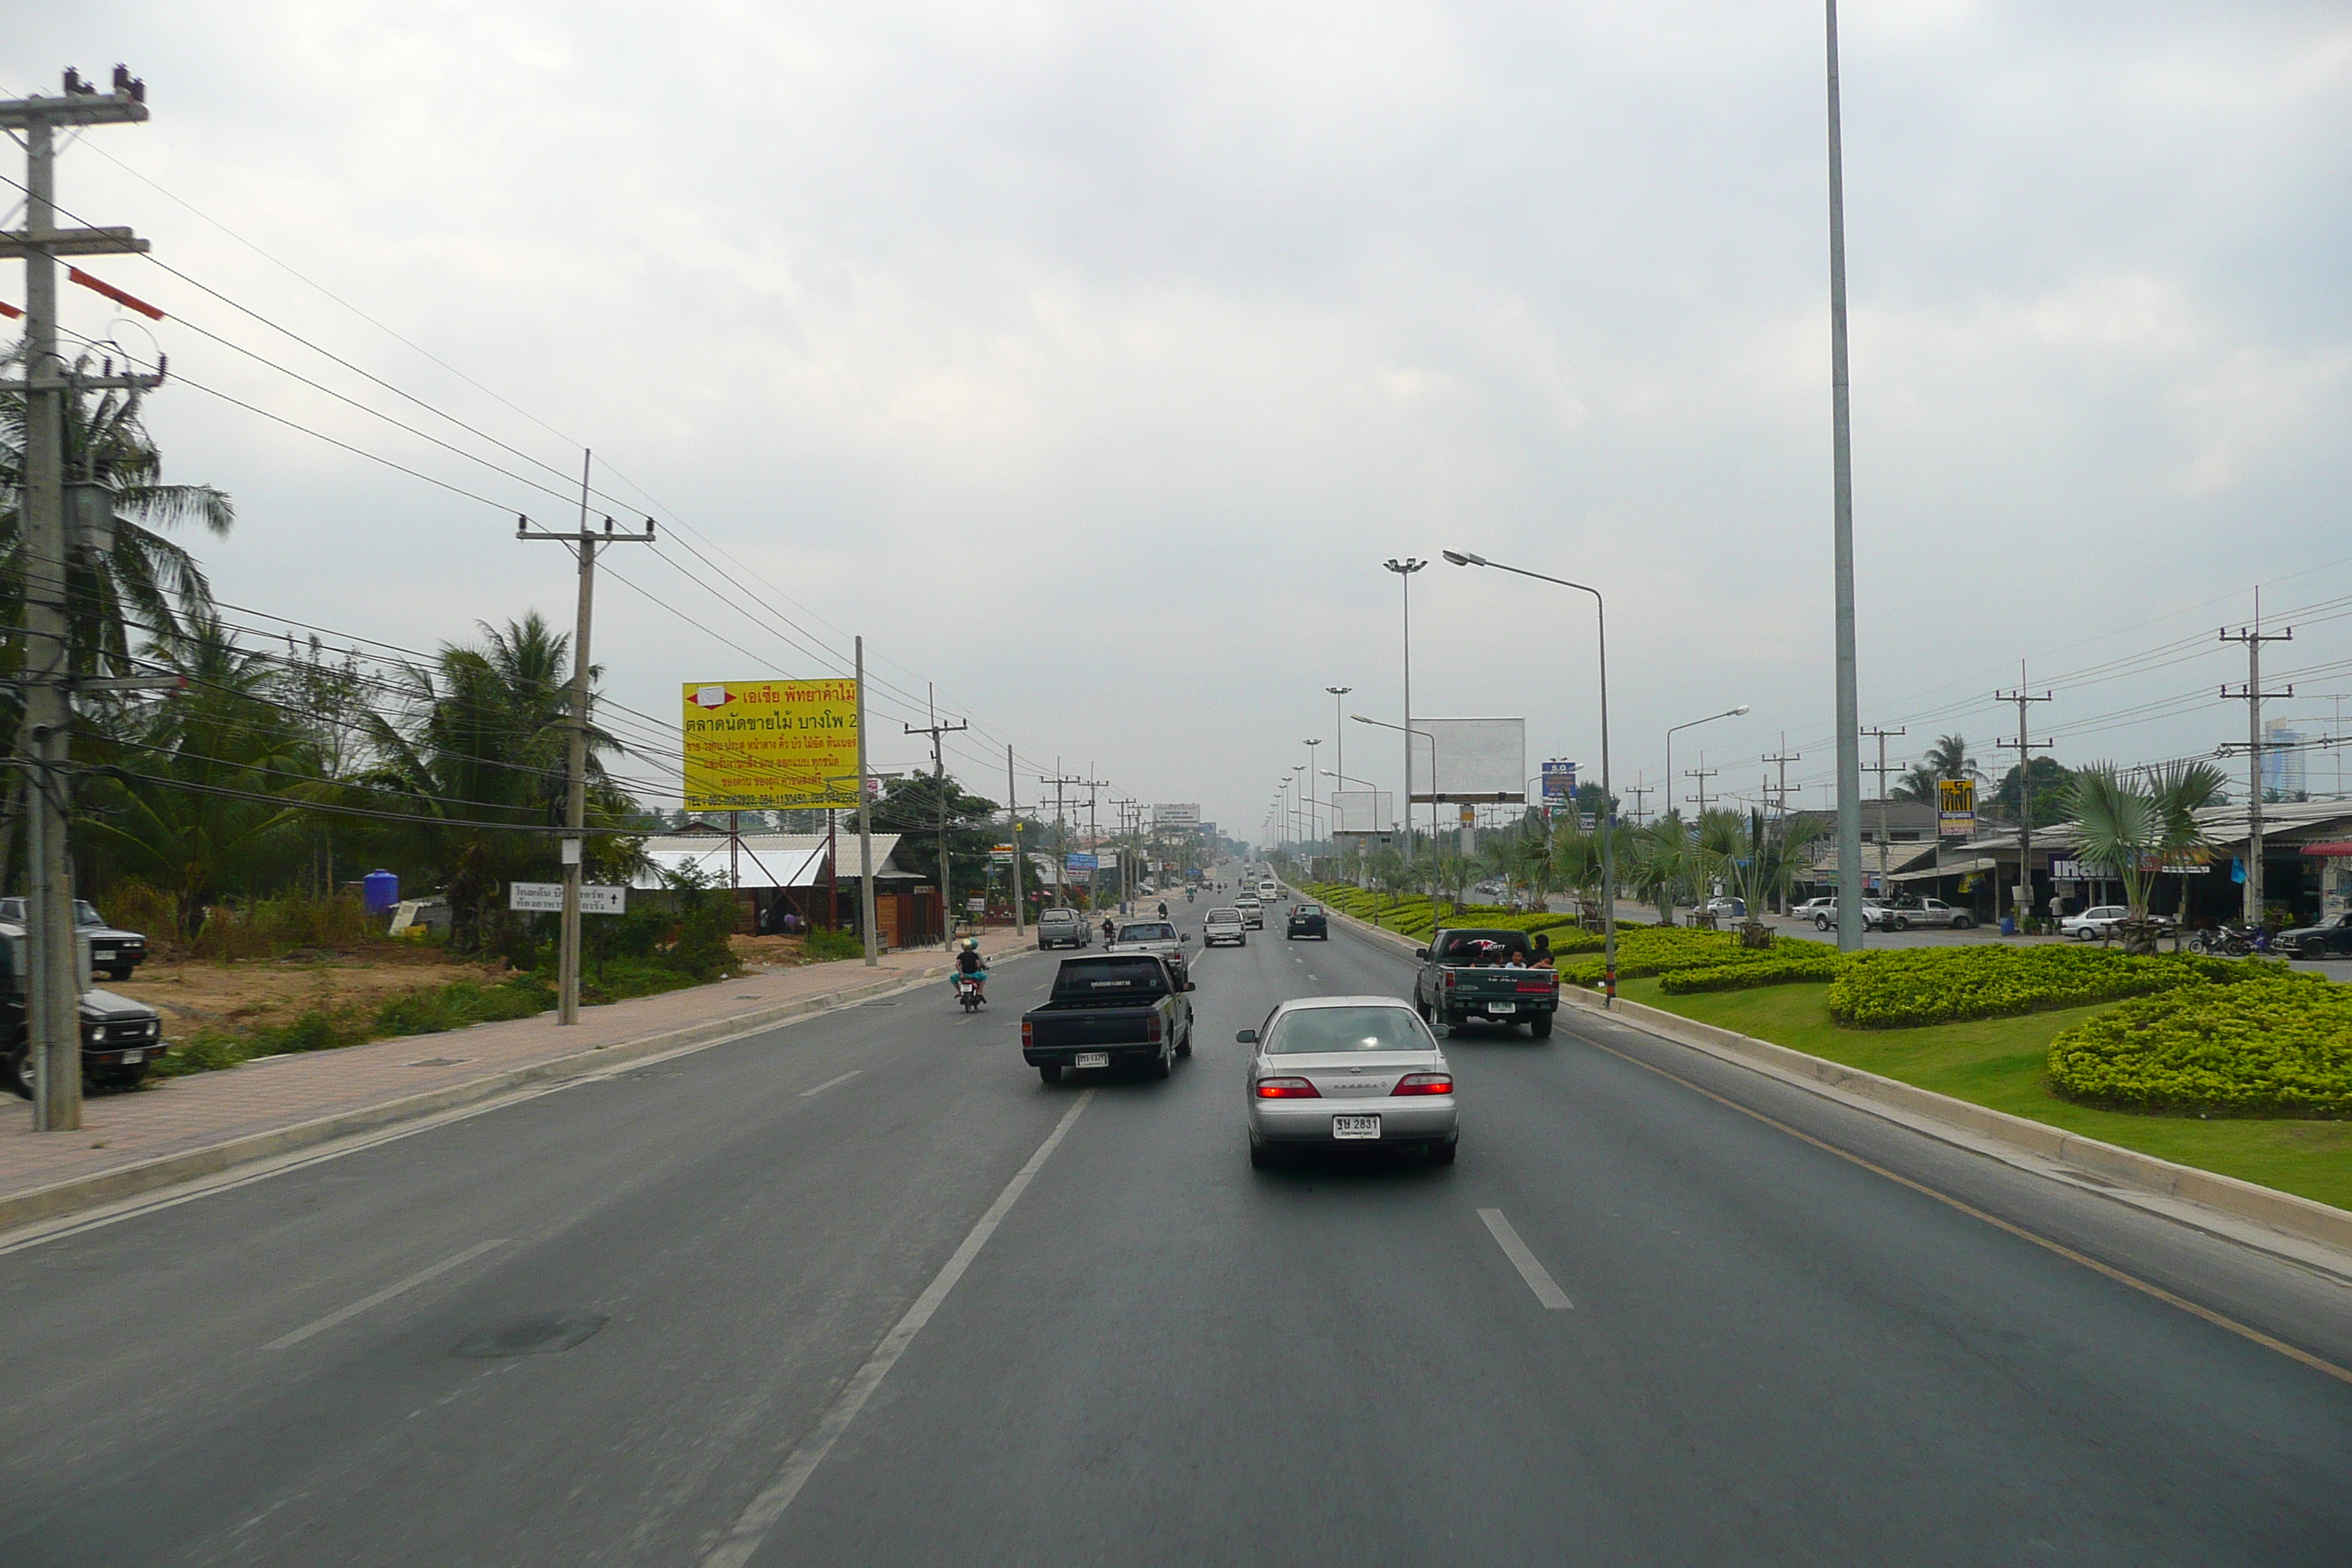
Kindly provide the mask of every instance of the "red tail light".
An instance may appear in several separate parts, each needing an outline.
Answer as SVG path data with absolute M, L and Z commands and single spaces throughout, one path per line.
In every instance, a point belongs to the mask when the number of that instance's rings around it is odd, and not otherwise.
M 1557 981 L 1549 982 L 1519 982 L 1515 989 L 1521 993 L 1549 993 L 1556 988 Z
M 1147 1041 L 1157 1042 L 1162 1038 L 1162 1020 L 1156 1011 L 1147 1022 Z
M 1022 1037 L 1024 1048 L 1032 1043 L 1034 1032 L 1034 1025 L 1025 1019 L 1022 1025 Z
M 1255 1087 L 1258 1098 L 1320 1098 L 1319 1092 L 1307 1079 L 1295 1077 L 1272 1077 L 1259 1079 Z
M 1448 1073 L 1411 1073 L 1402 1078 L 1391 1091 L 1392 1096 L 1423 1095 L 1450 1095 L 1453 1090 L 1453 1080 Z

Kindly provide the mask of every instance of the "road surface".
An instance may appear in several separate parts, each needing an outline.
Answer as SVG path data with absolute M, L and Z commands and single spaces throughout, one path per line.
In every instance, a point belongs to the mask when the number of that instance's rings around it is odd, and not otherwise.
M 0 1563 L 56 1564 L 1970 1563 L 2342 1563 L 2352 1517 L 2352 1293 L 2341 1285 L 1577 1014 L 1548 1042 L 1469 1031 L 1449 1042 L 1467 1119 L 1458 1166 L 1367 1158 L 1256 1174 L 1245 1162 L 1235 1032 L 1291 994 L 1404 992 L 1405 963 L 1354 935 L 1288 944 L 1278 926 L 1196 962 L 1199 1050 L 1171 1078 L 1043 1085 L 1017 1058 L 1017 1012 L 1042 994 L 1056 960 L 1035 954 L 999 966 L 988 1013 L 963 1018 L 943 984 L 572 1085 L 1 1254 Z

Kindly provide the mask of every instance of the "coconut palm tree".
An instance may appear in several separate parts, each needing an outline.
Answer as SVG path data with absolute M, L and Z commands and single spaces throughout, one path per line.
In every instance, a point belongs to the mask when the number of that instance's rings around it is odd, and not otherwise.
M 2079 832 L 2078 855 L 2083 861 L 2121 879 L 2130 914 L 2120 927 L 2126 952 L 2154 953 L 2157 941 L 2148 919 L 2149 894 L 2166 866 L 2202 858 L 2212 842 L 2195 819 L 2195 812 L 2218 801 L 2225 783 L 2221 772 L 2208 762 L 2168 763 L 2148 771 L 2145 784 L 2128 779 L 2111 763 L 2096 763 L 2075 772 L 2069 805 Z
M 1937 784 L 1944 780 L 1982 780 L 1984 776 L 1975 759 L 1969 753 L 1968 743 L 1962 736 L 1952 734 L 1942 736 L 1905 773 L 1890 793 L 1894 799 L 1933 804 L 1937 800 Z

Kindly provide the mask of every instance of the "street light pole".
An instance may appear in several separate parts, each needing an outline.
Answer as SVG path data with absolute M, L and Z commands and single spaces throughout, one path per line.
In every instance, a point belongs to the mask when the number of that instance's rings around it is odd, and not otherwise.
M 1840 72 L 1835 0 L 1825 0 L 1833 444 L 1833 558 L 1838 879 L 1838 901 L 1846 910 L 1860 910 L 1862 903 L 1859 719 L 1851 461 L 1851 429 Z M 1864 922 L 1857 918 L 1838 921 L 1839 949 L 1849 953 L 1861 950 Z M 2021 752 L 2021 766 L 2031 756 Z
M 1402 632 L 1403 668 L 1403 724 L 1399 727 L 1404 734 L 1404 785 L 1403 817 L 1405 825 L 1404 858 L 1409 866 L 1412 860 L 1412 824 L 1411 784 L 1411 763 L 1412 716 L 1410 674 L 1410 584 L 1412 574 L 1423 569 L 1429 563 L 1424 560 L 1409 556 L 1401 561 L 1393 558 L 1383 563 L 1386 569 L 1399 575 L 1403 588 Z M 1433 856 L 1435 851 L 1436 805 L 1433 801 Z
M 1400 730 L 1405 734 L 1409 755 L 1411 739 L 1416 735 L 1430 742 L 1432 748 L 1432 795 L 1438 794 L 1439 764 L 1437 742 L 1431 733 L 1388 723 L 1361 714 L 1350 715 L 1354 721 L 1393 730 Z M 1439 915 L 1438 903 L 1436 836 L 1433 818 L 1431 888 L 1433 933 Z M 1411 830 L 1408 802 L 1407 837 L 1410 841 Z
M 1490 561 L 1474 554 L 1447 551 L 1444 558 L 1456 564 L 1491 567 L 1592 595 L 1595 600 L 1603 802 L 1601 814 L 1602 909 L 1604 930 L 1604 1006 L 1612 1006 L 1616 996 L 1616 941 L 1613 831 L 1616 825 L 1612 774 L 1606 657 L 1605 600 L 1600 590 L 1585 584 Z
M 1672 752 L 1672 736 L 1678 730 L 1700 725 L 1724 718 L 1747 715 L 1750 710 L 1750 705 L 1743 703 L 1732 709 L 1697 720 L 1669 727 L 1665 732 L 1666 780 L 1665 790 L 1669 797 L 1667 812 L 1675 810 L 1671 792 L 1673 787 Z M 1672 903 L 1671 891 L 1667 902 Z

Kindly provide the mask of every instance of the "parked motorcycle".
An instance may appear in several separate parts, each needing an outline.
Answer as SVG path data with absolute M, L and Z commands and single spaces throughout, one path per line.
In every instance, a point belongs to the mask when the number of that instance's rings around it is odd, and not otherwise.
M 2242 930 L 2224 924 L 2210 931 L 2200 931 L 2191 936 L 2188 946 L 2192 952 L 2211 956 L 2242 957 L 2267 947 L 2267 931 L 2251 934 Z

